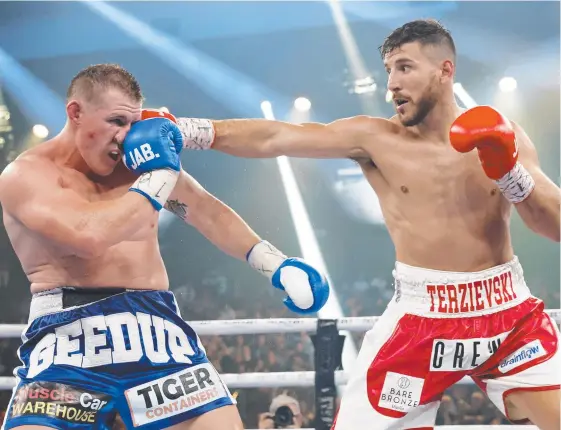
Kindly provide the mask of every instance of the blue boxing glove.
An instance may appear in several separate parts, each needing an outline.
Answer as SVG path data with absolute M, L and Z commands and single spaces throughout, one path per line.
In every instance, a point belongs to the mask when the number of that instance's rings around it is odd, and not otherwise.
M 179 129 L 171 120 L 164 118 L 154 118 L 140 121 L 132 125 L 123 142 L 123 162 L 128 169 L 140 175 L 129 190 L 143 195 L 150 201 L 156 210 L 161 210 L 174 188 L 178 178 L 181 167 L 179 155 L 183 146 L 183 139 Z
M 286 292 L 288 296 L 284 299 L 284 303 L 292 312 L 304 314 L 315 313 L 323 307 L 329 298 L 329 284 L 325 276 L 312 266 L 299 258 L 288 258 L 271 244 L 265 241 L 261 241 L 252 248 L 247 256 L 247 260 L 251 267 L 270 279 L 274 287 Z

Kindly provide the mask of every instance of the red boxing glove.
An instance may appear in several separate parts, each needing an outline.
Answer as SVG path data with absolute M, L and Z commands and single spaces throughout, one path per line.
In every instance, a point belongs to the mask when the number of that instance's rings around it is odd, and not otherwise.
M 175 116 L 168 112 L 161 111 L 153 109 L 143 109 L 141 112 L 141 120 L 144 120 L 152 118 L 166 118 L 177 124 L 177 120 Z
M 460 152 L 465 153 L 477 148 L 484 171 L 489 178 L 496 180 L 500 179 L 513 169 L 518 159 L 518 150 L 513 129 L 509 121 L 496 110 L 488 106 L 477 106 L 461 114 L 453 123 L 450 130 L 450 141 L 454 149 Z
M 452 124 L 449 135 L 452 147 L 459 152 L 465 153 L 477 148 L 479 157 L 483 168 L 487 176 L 495 181 L 505 197 L 512 203 L 520 203 L 528 197 L 535 187 L 534 179 L 518 161 L 518 148 L 511 123 L 501 114 L 490 106 L 477 106 L 461 114 Z

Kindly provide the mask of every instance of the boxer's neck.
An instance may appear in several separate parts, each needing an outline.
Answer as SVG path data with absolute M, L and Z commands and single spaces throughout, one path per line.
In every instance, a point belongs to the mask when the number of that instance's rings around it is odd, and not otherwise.
M 59 134 L 52 140 L 55 140 L 57 149 L 55 156 L 59 163 L 74 170 L 78 171 L 87 176 L 94 174 L 82 156 L 76 144 L 76 138 L 71 126 L 67 123 Z
M 441 98 L 426 116 L 421 123 L 414 127 L 415 131 L 422 139 L 440 143 L 449 144 L 449 130 L 454 120 L 458 117 L 462 110 L 456 102 L 453 92 Z

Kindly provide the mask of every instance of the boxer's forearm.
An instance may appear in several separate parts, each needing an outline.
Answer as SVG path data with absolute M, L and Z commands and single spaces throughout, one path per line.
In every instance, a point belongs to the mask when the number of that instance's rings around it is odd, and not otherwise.
M 322 150 L 333 146 L 336 135 L 323 124 L 315 123 L 308 123 L 298 125 L 284 122 L 258 119 L 246 119 L 244 120 L 235 120 L 213 121 L 215 132 L 215 137 L 212 149 L 227 153 L 236 156 L 254 158 L 264 158 L 275 157 L 283 155 L 297 157 L 319 156 Z
M 180 176 L 178 183 L 172 194 L 165 205 L 165 209 L 173 213 L 181 219 L 194 227 L 213 244 L 227 254 L 244 261 L 248 252 L 260 239 L 257 235 L 243 220 L 238 214 L 222 202 L 202 188 L 190 175 L 183 171 Z
M 561 190 L 540 171 L 532 174 L 536 184 L 533 191 L 525 201 L 514 205 L 526 225 L 533 231 L 556 242 L 560 242 L 560 218 L 561 196 Z
M 283 129 L 289 126 L 289 124 L 281 123 L 260 119 L 236 119 L 232 120 L 218 120 L 213 122 L 215 133 L 214 141 L 212 145 L 212 149 L 227 153 L 236 156 L 254 158 L 265 158 L 283 155 L 282 149 L 282 145 L 275 146 L 275 142 L 279 142 L 276 136 L 283 133 Z
M 189 219 L 191 224 L 213 244 L 225 253 L 240 260 L 245 261 L 248 253 L 261 239 L 245 222 L 237 213 L 219 200 L 214 200 L 206 203 L 202 208 L 198 208 L 190 214 Z

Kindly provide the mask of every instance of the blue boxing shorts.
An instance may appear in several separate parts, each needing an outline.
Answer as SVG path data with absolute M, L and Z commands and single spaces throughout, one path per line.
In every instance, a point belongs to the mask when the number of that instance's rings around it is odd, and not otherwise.
M 181 317 L 173 293 L 166 291 L 139 291 L 120 289 L 78 289 L 65 287 L 33 295 L 28 327 L 22 337 L 23 343 L 18 352 L 22 365 L 16 369 L 17 385 L 14 389 L 3 428 L 7 430 L 22 425 L 41 425 L 58 429 L 110 429 L 118 412 L 127 427 L 145 430 L 165 428 L 190 419 L 222 406 L 235 404 L 233 397 L 208 359 L 196 333 Z

